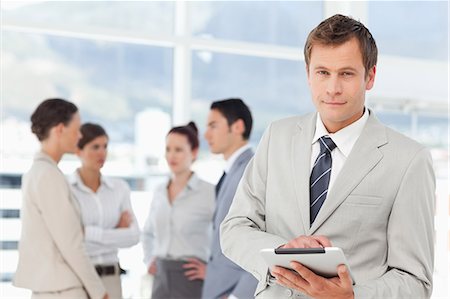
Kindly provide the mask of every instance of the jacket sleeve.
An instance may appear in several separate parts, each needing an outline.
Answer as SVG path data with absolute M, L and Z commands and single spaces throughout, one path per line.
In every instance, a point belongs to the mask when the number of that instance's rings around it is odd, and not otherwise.
M 239 184 L 234 198 L 228 214 L 225 218 L 221 225 L 221 247 L 224 255 L 250 273 L 259 281 L 265 280 L 269 269 L 260 256 L 260 249 L 267 248 L 275 248 L 288 242 L 284 238 L 266 232 L 265 213 L 265 198 L 267 171 L 267 163 L 270 140 L 270 134 L 271 126 L 266 131 L 253 158 L 249 163 Z
M 83 243 L 83 234 L 81 221 L 72 201 L 68 184 L 61 173 L 52 170 L 42 175 L 39 179 L 36 192 L 38 192 L 37 203 L 39 209 L 52 238 L 64 259 L 78 277 L 82 283 L 90 297 L 94 299 L 103 298 L 106 292 L 102 283 L 87 255 Z
M 390 270 L 378 279 L 362 284 L 357 284 L 354 288 L 355 298 L 430 298 L 432 290 L 432 283 L 434 252 L 434 229 L 435 193 L 435 180 L 431 157 L 427 149 L 422 149 L 415 156 L 410 163 L 403 177 L 394 202 L 389 219 L 387 237 L 388 247 L 387 260 Z

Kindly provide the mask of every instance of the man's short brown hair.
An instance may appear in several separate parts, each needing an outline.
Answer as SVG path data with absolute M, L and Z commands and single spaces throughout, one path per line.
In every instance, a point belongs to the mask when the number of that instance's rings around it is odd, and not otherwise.
M 377 64 L 377 47 L 374 39 L 369 31 L 362 23 L 344 15 L 337 14 L 323 21 L 315 28 L 311 31 L 307 39 L 304 49 L 305 62 L 309 69 L 311 54 L 313 46 L 317 44 L 328 46 L 334 46 L 341 45 L 353 38 L 356 38 L 359 44 L 365 69 L 366 76 L 368 75 L 368 71 Z

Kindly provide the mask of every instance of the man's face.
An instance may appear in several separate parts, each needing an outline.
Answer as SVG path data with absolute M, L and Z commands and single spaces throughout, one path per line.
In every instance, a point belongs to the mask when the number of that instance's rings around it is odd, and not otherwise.
M 207 129 L 204 136 L 208 143 L 210 148 L 211 152 L 215 154 L 226 154 L 233 146 L 235 137 L 228 123 L 226 118 L 216 109 L 211 109 L 208 115 L 207 124 Z
M 368 76 L 366 76 L 361 53 L 358 42 L 354 37 L 340 46 L 326 46 L 318 44 L 313 46 L 311 55 L 309 68 L 307 68 L 308 80 L 314 105 L 319 113 L 325 126 L 331 134 L 351 124 L 362 116 L 365 102 L 365 92 L 373 87 L 375 75 L 375 67 L 369 70 Z

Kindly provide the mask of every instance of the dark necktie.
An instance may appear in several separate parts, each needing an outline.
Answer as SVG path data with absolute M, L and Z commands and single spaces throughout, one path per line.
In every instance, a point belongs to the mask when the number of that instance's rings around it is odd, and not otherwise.
M 226 176 L 226 174 L 224 171 L 220 179 L 216 185 L 215 188 L 216 198 L 220 190 L 222 184 Z
M 319 138 L 320 148 L 320 152 L 315 162 L 311 173 L 310 180 L 310 226 L 313 223 L 319 211 L 325 200 L 327 195 L 331 172 L 332 164 L 332 160 L 331 153 L 336 147 L 336 145 L 329 136 L 324 136 Z

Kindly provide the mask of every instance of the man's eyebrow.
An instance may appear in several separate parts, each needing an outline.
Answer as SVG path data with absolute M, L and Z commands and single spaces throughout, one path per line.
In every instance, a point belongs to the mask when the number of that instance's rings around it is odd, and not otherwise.
M 340 72 L 343 71 L 350 70 L 354 72 L 358 72 L 359 71 L 355 68 L 350 66 L 347 66 L 345 67 L 340 68 L 336 71 Z M 314 70 L 318 69 L 331 70 L 327 67 L 322 65 L 318 65 L 313 68 Z
M 344 71 L 349 70 L 354 72 L 358 72 L 358 70 L 356 68 L 352 67 L 342 67 L 344 68 L 340 68 L 339 71 Z

